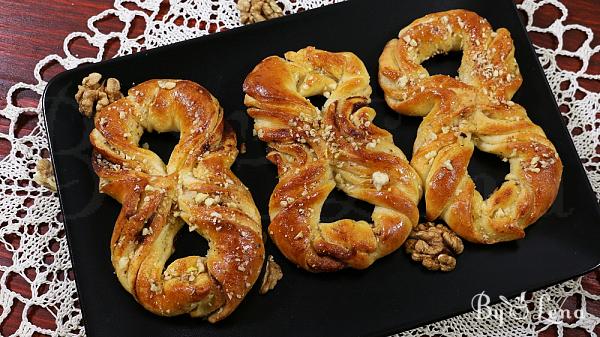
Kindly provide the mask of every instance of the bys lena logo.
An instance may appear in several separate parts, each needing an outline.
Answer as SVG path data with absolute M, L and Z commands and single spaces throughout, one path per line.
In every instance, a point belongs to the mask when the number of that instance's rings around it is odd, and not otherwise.
M 500 326 L 504 325 L 506 319 L 542 321 L 551 324 L 557 324 L 562 322 L 566 319 L 581 319 L 586 313 L 579 309 L 573 311 L 557 308 L 552 308 L 555 306 L 550 297 L 546 294 L 541 295 L 536 301 L 535 305 L 528 306 L 525 296 L 527 294 L 523 291 L 515 300 L 509 301 L 505 296 L 499 296 L 500 301 L 505 305 L 495 306 L 490 306 L 491 299 L 484 291 L 474 296 L 471 301 L 471 305 L 476 314 L 476 319 L 481 320 L 488 319 L 497 321 Z
M 508 307 L 494 307 L 490 306 L 491 299 L 483 290 L 482 292 L 474 296 L 471 301 L 471 305 L 476 314 L 477 320 L 490 319 L 497 321 L 501 327 L 504 323 L 507 316 L 508 317 L 518 320 L 527 320 L 530 316 L 528 307 L 525 301 L 525 292 L 522 292 L 515 302 L 516 303 L 511 303 L 505 296 L 499 296 L 499 299 Z

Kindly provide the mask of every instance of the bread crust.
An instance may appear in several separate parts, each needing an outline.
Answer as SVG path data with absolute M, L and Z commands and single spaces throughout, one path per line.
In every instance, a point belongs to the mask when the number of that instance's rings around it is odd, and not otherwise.
M 417 133 L 411 163 L 422 179 L 424 185 L 427 220 L 441 218 L 464 239 L 478 243 L 493 243 L 524 238 L 524 229 L 543 215 L 553 203 L 559 189 L 562 171 L 562 163 L 555 148 L 541 128 L 529 119 L 524 108 L 510 100 L 523 81 L 514 55 L 514 46 L 509 32 L 503 28 L 494 31 L 488 22 L 475 13 L 464 10 L 452 10 L 428 15 L 416 20 L 400 31 L 398 38 L 388 42 L 379 58 L 379 82 L 384 91 L 386 101 L 393 110 L 402 114 L 424 117 Z M 505 182 L 485 201 L 466 170 L 475 147 L 482 151 L 494 154 L 511 165 Z M 463 55 L 457 78 L 441 75 L 430 75 L 420 63 L 436 54 L 462 50 Z
M 217 100 L 203 87 L 193 82 L 180 80 L 149 80 L 130 89 L 128 95 L 98 112 L 95 117 L 95 128 L 90 135 L 93 151 L 93 167 L 100 179 L 100 191 L 109 195 L 123 205 L 116 222 L 111 240 L 111 258 L 117 277 L 125 289 L 149 311 L 162 316 L 172 316 L 187 313 L 195 317 L 207 317 L 210 322 L 216 322 L 228 316 L 239 304 L 257 279 L 264 259 L 264 250 L 259 213 L 248 190 L 229 169 L 237 155 L 235 132 L 223 121 L 223 112 Z M 165 268 L 165 263 L 174 250 L 173 243 L 176 234 L 187 222 L 190 231 L 195 231 L 209 241 L 208 256 L 189 256 L 175 260 Z M 180 131 L 180 138 L 166 166 L 155 153 L 138 145 L 143 130 L 161 132 Z
M 302 268 L 314 272 L 335 271 L 348 267 L 360 269 L 367 268 L 375 261 L 400 247 L 418 220 L 417 204 L 421 196 L 421 185 L 417 174 L 399 148 L 394 145 L 391 134 L 371 123 L 376 113 L 369 106 L 371 90 L 368 73 L 358 57 L 349 52 L 333 53 L 309 47 L 296 52 L 287 52 L 284 58 L 274 56 L 266 58 L 248 75 L 244 83 L 245 101 L 259 139 L 269 144 L 267 158 L 278 167 L 279 181 L 270 198 L 269 211 L 271 220 L 269 233 L 275 244 L 288 259 Z M 343 219 L 330 223 L 320 222 L 321 209 L 329 193 L 337 187 L 351 197 L 373 204 L 372 223 Z M 307 97 L 323 94 L 327 99 L 322 109 L 313 106 Z

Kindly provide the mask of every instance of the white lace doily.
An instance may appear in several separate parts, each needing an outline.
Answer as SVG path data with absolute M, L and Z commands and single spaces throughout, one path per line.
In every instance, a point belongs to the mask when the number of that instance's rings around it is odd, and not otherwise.
M 36 162 L 47 145 L 43 118 L 39 118 L 33 132 L 19 138 L 16 132 L 17 121 L 22 114 L 29 113 L 41 114 L 41 104 L 34 108 L 15 106 L 13 98 L 18 91 L 29 90 L 41 95 L 46 84 L 41 75 L 42 67 L 56 61 L 68 70 L 83 63 L 100 61 L 108 40 L 116 38 L 120 41 L 117 56 L 207 34 L 210 26 L 232 28 L 239 25 L 239 14 L 233 0 L 210 0 L 197 1 L 171 0 L 167 13 L 159 16 L 160 0 L 116 0 L 113 8 L 88 19 L 89 32 L 70 33 L 64 41 L 64 56 L 50 55 L 40 61 L 34 69 L 36 84 L 17 83 L 8 91 L 6 108 L 0 111 L 0 115 L 10 121 L 8 133 L 0 133 L 0 142 L 10 142 L 10 153 L 0 161 L 0 244 L 13 256 L 10 264 L 0 266 L 0 304 L 2 308 L 0 322 L 4 322 L 15 307 L 24 306 L 18 330 L 11 336 L 31 336 L 34 332 L 55 336 L 83 336 L 82 316 L 77 306 L 77 297 L 75 283 L 68 273 L 71 267 L 68 248 L 59 214 L 60 208 L 57 196 L 32 182 Z M 600 192 L 600 157 L 596 152 L 600 142 L 600 129 L 595 115 L 600 109 L 600 94 L 588 91 L 578 83 L 579 79 L 599 80 L 600 76 L 587 74 L 587 68 L 591 56 L 599 51 L 599 45 L 592 49 L 593 32 L 585 26 L 566 24 L 568 9 L 556 0 L 525 0 L 520 7 L 528 17 L 527 30 L 552 35 L 559 41 L 556 49 L 536 48 L 556 98 L 566 118 L 576 146 L 596 193 Z M 403 336 L 437 335 L 458 336 L 468 335 L 483 336 L 535 336 L 541 330 L 555 327 L 561 337 L 565 328 L 583 328 L 595 337 L 594 327 L 600 324 L 600 318 L 587 313 L 586 300 L 600 300 L 600 296 L 591 294 L 584 290 L 578 278 L 534 293 L 526 302 L 532 314 L 542 309 L 546 312 L 559 309 L 567 296 L 578 295 L 580 299 L 581 318 L 567 323 L 551 315 L 519 317 L 505 317 L 501 325 L 497 319 L 478 319 L 475 313 L 466 314 L 404 333 Z M 533 26 L 533 15 L 544 4 L 555 6 L 563 15 L 547 28 Z M 337 0 L 280 0 L 287 14 L 332 3 Z M 97 56 L 89 58 L 80 58 L 69 50 L 70 42 L 77 38 L 83 38 L 98 49 Z M 576 51 L 568 51 L 563 46 L 563 37 L 566 31 L 574 29 L 582 32 L 588 37 Z M 31 312 L 45 310 L 55 317 L 55 330 L 42 329 L 31 321 Z M 121 31 L 103 33 L 96 26 L 99 20 L 113 16 L 125 24 Z M 577 73 L 560 69 L 556 61 L 559 56 L 578 58 L 584 64 Z M 145 31 L 137 37 L 128 37 L 132 28 L 132 22 L 136 17 L 145 21 Z M 523 303 L 513 299 L 494 307 L 508 312 Z M 29 285 L 29 289 L 12 289 L 9 284 L 16 278 L 23 278 Z

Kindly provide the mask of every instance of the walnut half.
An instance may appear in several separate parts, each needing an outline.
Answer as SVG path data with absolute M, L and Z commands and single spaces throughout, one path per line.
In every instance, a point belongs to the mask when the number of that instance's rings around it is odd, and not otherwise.
M 265 294 L 276 286 L 277 282 L 282 279 L 283 275 L 281 268 L 274 260 L 273 256 L 269 255 L 267 260 L 264 274 L 259 292 L 261 294 Z
M 32 179 L 37 183 L 47 188 L 52 191 L 57 192 L 57 187 L 54 175 L 52 163 L 47 159 L 43 158 L 39 159 L 36 165 L 36 171 Z
M 120 91 L 121 88 L 118 80 L 114 78 L 108 78 L 105 82 L 101 82 L 102 75 L 98 73 L 92 73 L 83 79 L 81 85 L 79 85 L 75 98 L 79 106 L 79 111 L 87 117 L 91 117 L 95 112 L 123 97 L 122 93 Z
M 283 16 L 283 12 L 275 0 L 240 0 L 237 2 L 237 6 L 240 12 L 240 20 L 242 24 L 247 24 L 264 21 L 266 20 Z
M 440 270 L 445 272 L 454 270 L 456 266 L 456 260 L 455 256 L 460 254 L 464 251 L 464 246 L 460 238 L 446 226 L 429 222 L 420 224 L 413 229 L 405 243 L 405 251 L 410 254 L 413 261 L 421 262 L 422 265 L 429 270 Z

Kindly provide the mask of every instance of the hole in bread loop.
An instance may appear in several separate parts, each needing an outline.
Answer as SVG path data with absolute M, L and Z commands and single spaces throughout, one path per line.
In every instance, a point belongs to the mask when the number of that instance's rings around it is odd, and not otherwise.
M 310 102 L 316 109 L 321 110 L 327 101 L 331 96 L 332 92 L 338 87 L 338 80 L 328 74 L 324 74 L 316 70 L 312 70 L 307 74 L 299 79 L 297 85 L 297 90 L 299 94 L 309 100 Z
M 459 73 L 458 72 L 461 64 L 463 53 L 462 51 L 449 51 L 451 52 L 435 55 L 427 59 L 420 64 L 426 69 L 430 76 L 438 75 L 444 75 L 452 77 L 458 77 Z
M 325 96 L 321 95 L 314 95 L 312 96 L 306 97 L 314 107 L 320 110 L 323 108 L 327 100 L 327 99 Z
M 374 207 L 375 206 L 362 200 L 350 197 L 345 193 L 336 187 L 327 197 L 322 207 L 323 207 L 321 214 L 321 222 L 334 222 L 341 219 L 351 219 L 355 221 L 365 221 L 371 223 L 372 221 L 371 217 Z
M 153 132 L 149 132 L 145 131 L 142 135 L 139 141 L 139 146 L 144 149 L 147 149 L 153 152 L 160 157 L 164 164 L 168 163 L 172 153 L 175 147 L 178 143 L 180 139 L 180 132 L 167 132 L 161 133 Z
M 205 238 L 194 231 L 188 231 L 189 225 L 184 223 L 183 227 L 177 232 L 173 242 L 173 254 L 170 255 L 165 264 L 165 268 L 175 261 L 186 257 L 195 256 L 206 257 L 209 247 L 208 241 Z
M 476 148 L 472 156 L 471 156 L 467 170 L 475 184 L 477 191 L 479 191 L 483 198 L 485 200 L 505 182 L 507 174 L 510 172 L 510 166 L 508 162 L 500 159 L 496 155 L 482 151 Z

